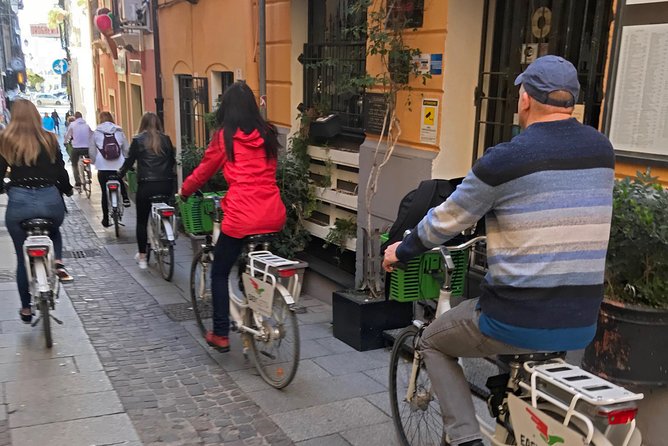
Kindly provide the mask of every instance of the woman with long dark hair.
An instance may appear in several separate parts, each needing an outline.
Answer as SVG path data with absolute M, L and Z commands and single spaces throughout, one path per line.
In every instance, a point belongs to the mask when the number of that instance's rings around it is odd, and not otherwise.
M 23 244 L 27 236 L 21 225 L 22 221 L 33 218 L 46 218 L 52 220 L 54 225 L 50 232 L 54 247 L 56 262 L 56 273 L 61 281 L 71 281 L 72 277 L 67 272 L 62 262 L 62 240 L 59 228 L 64 221 L 65 207 L 61 194 L 72 195 L 72 189 L 56 136 L 42 128 L 42 121 L 36 108 L 29 100 L 18 100 L 13 102 L 11 122 L 0 134 L 0 192 L 4 189 L 4 179 L 7 169 L 11 168 L 10 181 L 7 187 L 7 193 L 9 198 L 5 216 L 7 229 L 12 239 L 17 257 L 17 266 L 16 279 L 21 302 L 20 319 L 26 323 L 31 323 L 32 317 L 31 302 L 23 252 Z
M 164 134 L 161 122 L 155 113 L 148 112 L 143 115 L 140 124 L 139 132 L 132 140 L 127 158 L 119 171 L 121 178 L 137 161 L 137 179 L 138 187 L 136 195 L 136 210 L 137 216 L 136 233 L 138 248 L 138 252 L 135 257 L 140 269 L 147 269 L 146 255 L 147 251 L 147 224 L 151 208 L 150 196 L 165 195 L 169 196 L 174 193 L 175 165 L 175 152 L 170 138 Z
M 276 181 L 277 155 L 279 146 L 275 127 L 262 119 L 253 91 L 243 82 L 236 82 L 225 91 L 217 115 L 217 129 L 201 163 L 182 184 L 181 197 L 188 197 L 196 191 L 221 168 L 229 188 L 221 203 L 224 217 L 221 226 L 221 233 L 215 248 L 212 272 L 213 330 L 206 335 L 206 342 L 222 351 L 229 351 L 229 299 L 228 280 L 230 272 L 242 250 L 244 236 L 277 232 L 283 227 L 286 218 L 285 207 L 281 200 Z

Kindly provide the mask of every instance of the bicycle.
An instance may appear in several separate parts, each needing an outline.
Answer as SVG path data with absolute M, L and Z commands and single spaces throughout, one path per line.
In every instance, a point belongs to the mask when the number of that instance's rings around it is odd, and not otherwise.
M 47 348 L 51 348 L 53 344 L 51 329 L 51 319 L 62 325 L 63 322 L 49 312 L 55 309 L 55 299 L 58 295 L 59 285 L 59 280 L 55 270 L 54 246 L 49 236 L 50 229 L 54 226 L 50 219 L 34 218 L 21 222 L 21 227 L 27 232 L 27 237 L 23 245 L 23 252 L 30 293 L 33 304 L 39 310 L 39 317 L 31 323 L 32 328 L 42 321 L 43 331 Z
M 123 206 L 120 205 L 120 195 L 121 187 L 120 178 L 111 175 L 106 183 L 107 203 L 108 203 L 109 215 L 113 222 L 115 230 L 115 234 L 117 238 L 120 236 L 120 227 L 122 225 L 123 210 Z
M 494 446 L 575 445 L 618 446 L 641 446 L 641 434 L 635 423 L 638 402 L 644 395 L 634 393 L 565 362 L 565 352 L 549 352 L 513 355 L 500 355 L 497 364 L 509 371 L 488 379 L 486 385 L 489 391 L 486 397 L 489 413 L 497 421 L 494 427 L 478 416 L 482 435 Z M 418 319 L 400 333 L 395 340 L 391 355 L 389 381 L 390 401 L 393 421 L 400 444 L 407 446 L 447 444 L 447 433 L 444 429 L 440 406 L 432 389 L 420 349 L 420 342 L 423 331 L 433 319 L 424 321 Z M 443 256 L 445 272 L 434 319 L 450 309 L 451 287 L 451 275 L 455 268 L 450 252 L 466 250 L 486 238 L 478 237 L 457 246 L 436 248 Z M 482 390 L 470 385 L 474 394 Z
M 174 270 L 174 246 L 176 238 L 175 225 L 175 208 L 166 203 L 171 197 L 164 195 L 149 196 L 149 201 L 152 202 L 147 231 L 149 244 L 146 257 L 147 263 L 150 261 L 151 253 L 155 253 L 156 262 L 163 278 L 167 281 L 171 281 Z
M 301 292 L 300 272 L 308 266 L 305 262 L 288 260 L 271 253 L 267 248 L 274 233 L 246 236 L 246 248 L 230 274 L 229 284 L 231 330 L 242 334 L 244 356 L 247 358 L 250 349 L 256 367 L 262 379 L 274 388 L 281 389 L 290 384 L 296 374 L 299 362 L 300 350 L 299 331 L 294 308 Z M 199 252 L 194 256 L 191 268 L 190 285 L 192 307 L 198 326 L 203 336 L 211 329 L 205 323 L 212 313 L 212 305 L 210 283 L 210 270 L 213 260 L 215 244 L 220 233 L 221 212 L 219 197 L 202 197 L 204 201 L 209 200 L 213 202 L 213 211 L 209 214 L 213 221 L 213 233 L 206 236 Z
M 86 196 L 86 198 L 90 199 L 92 190 L 92 180 L 91 161 L 89 157 L 85 156 L 80 156 L 78 163 L 78 169 L 80 177 L 81 189 L 78 190 L 80 194 L 82 189 Z

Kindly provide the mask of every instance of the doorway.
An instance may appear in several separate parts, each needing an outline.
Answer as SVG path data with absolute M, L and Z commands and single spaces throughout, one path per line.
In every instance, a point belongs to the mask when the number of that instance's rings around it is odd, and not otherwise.
M 475 94 L 476 111 L 473 156 L 473 162 L 488 148 L 505 141 L 509 141 L 518 131 L 516 111 L 518 88 L 513 85 L 516 77 L 536 58 L 548 54 L 559 55 L 572 62 L 578 71 L 581 87 L 580 96 L 577 100 L 576 110 L 583 123 L 598 129 L 603 94 L 604 74 L 610 26 L 613 18 L 612 9 L 613 0 L 486 0 L 483 18 L 482 45 L 478 83 Z
M 143 114 L 142 95 L 142 87 L 139 85 L 131 84 L 131 103 L 132 115 L 133 127 L 129 133 L 132 134 L 137 133 L 139 128 L 141 119 Z
M 127 92 L 127 87 L 125 81 L 119 81 L 119 90 L 120 102 L 121 126 L 126 133 L 129 129 L 128 115 Z M 118 117 L 116 117 L 117 125 L 118 123 Z

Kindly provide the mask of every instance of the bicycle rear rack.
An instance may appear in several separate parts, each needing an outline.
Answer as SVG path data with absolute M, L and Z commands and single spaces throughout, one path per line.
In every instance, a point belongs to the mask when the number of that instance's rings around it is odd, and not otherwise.
M 288 279 L 287 285 L 283 282 L 287 291 L 291 296 L 296 304 L 301 293 L 301 280 L 299 280 L 299 273 L 309 265 L 305 262 L 289 260 L 274 254 L 269 251 L 253 251 L 248 253 L 248 271 L 251 276 L 260 278 L 264 281 L 276 285 L 277 279 Z

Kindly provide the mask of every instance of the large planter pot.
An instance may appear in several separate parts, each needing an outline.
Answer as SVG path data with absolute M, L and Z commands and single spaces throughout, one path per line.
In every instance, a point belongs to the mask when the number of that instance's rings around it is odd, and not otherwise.
M 599 316 L 597 332 L 593 342 L 586 348 L 583 360 L 583 368 L 607 379 L 624 384 L 660 386 L 668 385 L 668 310 L 651 308 L 627 304 L 606 299 L 602 304 Z

